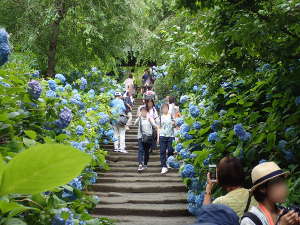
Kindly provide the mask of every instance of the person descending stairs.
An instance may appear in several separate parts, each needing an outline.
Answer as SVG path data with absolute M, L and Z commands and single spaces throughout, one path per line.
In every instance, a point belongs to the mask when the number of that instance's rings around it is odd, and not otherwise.
M 101 200 L 93 213 L 97 216 L 115 219 L 117 225 L 186 225 L 195 223 L 195 218 L 190 215 L 187 210 L 186 195 L 186 188 L 178 174 L 177 170 L 169 170 L 168 175 L 160 175 L 161 168 L 160 163 L 159 151 L 156 151 L 150 155 L 148 168 L 140 173 L 137 172 L 138 142 L 137 138 L 138 126 L 130 126 L 130 130 L 126 131 L 126 146 L 128 154 L 113 152 L 113 144 L 106 145 L 105 147 L 109 154 L 107 159 L 111 169 L 107 172 L 99 171 L 97 183 L 89 187 L 90 193 L 99 196 Z M 137 99 L 132 114 L 136 117 L 138 106 L 142 104 L 142 100 Z

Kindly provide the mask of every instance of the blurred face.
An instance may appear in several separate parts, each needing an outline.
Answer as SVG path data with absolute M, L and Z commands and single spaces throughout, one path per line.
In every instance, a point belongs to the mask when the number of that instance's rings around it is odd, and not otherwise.
M 153 102 L 151 101 L 148 102 L 148 107 L 151 108 L 153 107 Z
M 163 106 L 162 109 L 163 114 L 168 114 L 169 109 L 168 108 L 167 106 Z
M 275 179 L 274 180 L 269 182 L 267 189 L 267 195 L 270 200 L 275 203 L 284 203 L 288 195 L 288 187 L 286 181 L 283 177 L 280 177 Z
M 144 109 L 141 110 L 141 115 L 144 117 L 148 116 L 147 115 L 147 111 Z

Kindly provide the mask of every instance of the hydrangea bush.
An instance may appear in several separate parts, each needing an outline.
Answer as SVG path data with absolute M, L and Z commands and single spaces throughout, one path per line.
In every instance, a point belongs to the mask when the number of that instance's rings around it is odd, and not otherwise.
M 54 224 L 70 224 L 74 225 L 83 224 L 113 224 L 108 219 L 94 218 L 88 213 L 101 200 L 96 196 L 86 195 L 87 186 L 96 182 L 97 174 L 96 169 L 109 169 L 105 159 L 107 153 L 102 146 L 112 141 L 114 134 L 110 122 L 113 118 L 109 104 L 116 86 L 114 81 L 104 75 L 99 78 L 94 77 L 98 85 L 94 89 L 90 89 L 92 80 L 86 79 L 88 75 L 96 72 L 91 71 L 81 74 L 82 77 L 71 82 L 67 79 L 67 75 L 57 73 L 53 79 L 41 79 L 38 72 L 34 71 L 28 66 L 29 62 L 23 57 L 14 54 L 10 63 L 0 67 L 1 86 L 0 91 L 1 99 L 0 128 L 1 155 L 7 161 L 25 149 L 38 143 L 59 143 L 68 144 L 91 155 L 93 160 L 89 166 L 85 168 L 81 175 L 62 187 L 34 196 L 26 196 L 31 202 L 24 202 L 25 206 L 30 206 L 34 210 L 27 210 L 26 214 L 15 214 L 15 220 L 21 220 L 31 225 L 33 220 L 37 225 Z M 10 201 L 14 201 L 20 197 L 11 195 Z M 101 86 L 106 88 L 104 92 L 100 92 Z

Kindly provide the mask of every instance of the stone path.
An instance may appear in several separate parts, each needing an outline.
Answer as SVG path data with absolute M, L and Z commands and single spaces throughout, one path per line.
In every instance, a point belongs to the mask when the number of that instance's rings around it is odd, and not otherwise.
M 94 214 L 98 216 L 111 218 L 118 220 L 117 225 L 186 225 L 193 224 L 195 220 L 194 217 L 190 216 L 186 209 L 186 189 L 181 180 L 176 170 L 172 170 L 166 175 L 160 175 L 160 164 L 158 151 L 150 156 L 150 161 L 147 169 L 141 173 L 137 173 L 137 152 L 138 148 L 137 139 L 137 134 L 138 128 L 133 125 L 130 130 L 126 132 L 126 147 L 129 154 L 116 153 L 112 152 L 113 148 L 112 144 L 106 146 L 110 154 L 108 158 L 111 170 L 107 172 L 99 171 L 99 177 L 96 184 L 90 187 L 90 191 L 101 198 L 100 204 L 96 206 Z M 137 100 L 133 113 L 135 118 L 138 105 L 142 104 L 141 100 Z

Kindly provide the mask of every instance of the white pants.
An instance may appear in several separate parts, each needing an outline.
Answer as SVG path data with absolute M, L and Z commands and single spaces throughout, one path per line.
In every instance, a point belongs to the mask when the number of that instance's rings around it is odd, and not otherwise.
M 132 112 L 128 112 L 127 114 L 128 118 L 127 125 L 128 126 L 132 125 L 132 121 L 133 115 L 132 117 Z
M 114 132 L 114 138 L 116 141 L 114 143 L 114 148 L 115 150 L 119 150 L 124 151 L 125 149 L 125 134 L 126 130 L 125 127 L 117 126 L 113 126 Z

